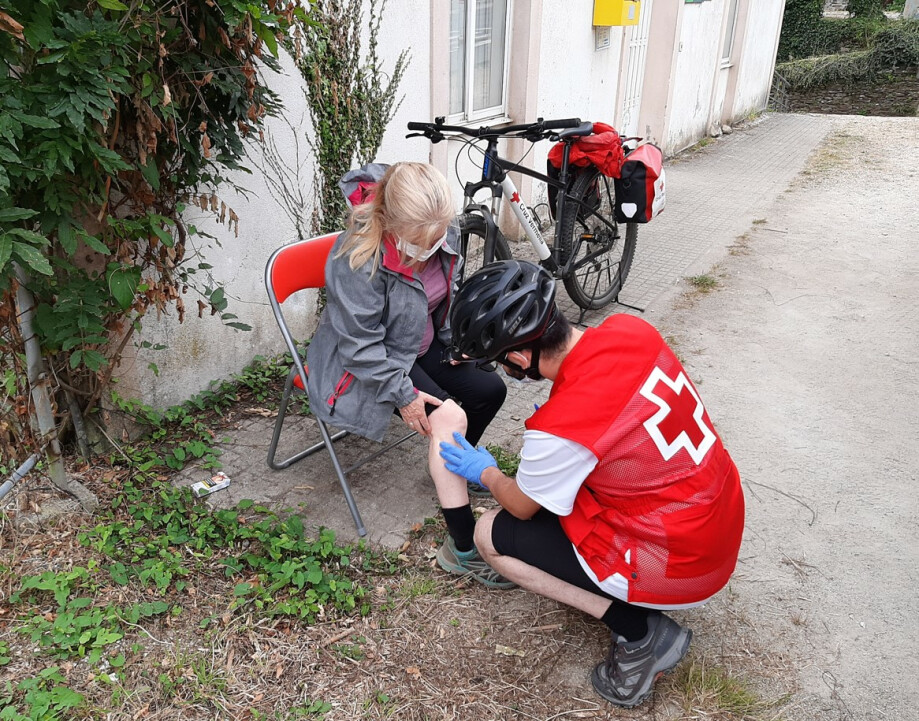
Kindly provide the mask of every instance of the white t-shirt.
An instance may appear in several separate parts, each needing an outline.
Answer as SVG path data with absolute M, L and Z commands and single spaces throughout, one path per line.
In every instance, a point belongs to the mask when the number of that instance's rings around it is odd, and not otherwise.
M 516 478 L 518 486 L 523 493 L 549 511 L 561 517 L 571 514 L 575 498 L 583 482 L 599 462 L 597 457 L 587 448 L 575 442 L 539 430 L 525 430 L 521 458 Z M 628 580 L 618 572 L 601 581 L 574 547 L 575 554 L 586 575 L 603 591 L 620 600 L 628 601 Z M 649 607 L 666 610 L 692 607 L 699 604 L 660 605 L 655 603 Z

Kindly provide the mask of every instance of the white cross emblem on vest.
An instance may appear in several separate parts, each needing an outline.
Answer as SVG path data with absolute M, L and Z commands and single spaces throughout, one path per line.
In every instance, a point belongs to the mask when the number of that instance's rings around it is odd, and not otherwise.
M 682 371 L 672 380 L 660 368 L 655 367 L 640 390 L 640 394 L 658 407 L 658 411 L 643 424 L 665 461 L 670 460 L 682 447 L 686 450 L 696 465 L 700 464 L 716 440 L 715 432 L 704 422 L 704 407 L 697 393 Z M 669 441 L 660 428 L 674 409 L 661 397 L 655 393 L 659 383 L 663 383 L 680 398 L 685 390 L 692 396 L 681 403 L 684 407 L 693 405 L 691 415 L 698 427 L 697 437 L 701 432 L 701 440 L 696 446 L 685 428 L 675 434 L 669 429 L 674 437 Z M 677 418 L 684 417 L 689 414 L 683 413 Z M 672 424 L 674 419 L 669 419 Z

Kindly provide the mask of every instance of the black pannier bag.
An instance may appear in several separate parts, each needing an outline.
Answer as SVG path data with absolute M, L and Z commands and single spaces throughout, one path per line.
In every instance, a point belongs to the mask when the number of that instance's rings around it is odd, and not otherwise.
M 620 177 L 614 180 L 616 194 L 615 213 L 616 221 L 622 223 L 646 223 L 662 211 L 666 202 L 662 151 L 657 145 L 645 143 L 626 155 L 622 167 Z

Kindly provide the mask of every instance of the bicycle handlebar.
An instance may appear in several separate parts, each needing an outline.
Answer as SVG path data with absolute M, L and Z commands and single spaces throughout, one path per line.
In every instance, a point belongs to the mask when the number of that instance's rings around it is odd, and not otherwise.
M 571 118 L 569 119 L 565 119 L 542 121 L 542 126 L 547 130 L 573 128 L 579 127 L 583 122 L 578 118 Z
M 555 134 L 550 131 L 574 128 L 581 128 L 587 125 L 578 118 L 547 120 L 539 119 L 534 123 L 505 126 L 500 128 L 485 126 L 474 128 L 464 126 L 444 125 L 442 116 L 435 118 L 434 123 L 424 122 L 408 122 L 407 127 L 409 131 L 418 131 L 405 137 L 411 137 L 424 136 L 430 139 L 433 144 L 446 139 L 445 132 L 460 134 L 475 138 L 488 138 L 514 136 L 524 137 L 535 141 L 550 137 Z

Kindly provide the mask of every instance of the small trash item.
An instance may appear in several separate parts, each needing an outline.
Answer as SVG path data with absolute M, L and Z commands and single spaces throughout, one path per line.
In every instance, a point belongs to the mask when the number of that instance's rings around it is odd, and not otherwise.
M 192 491 L 198 497 L 205 496 L 228 487 L 232 480 L 223 472 L 216 472 L 210 479 L 197 482 L 192 485 Z

